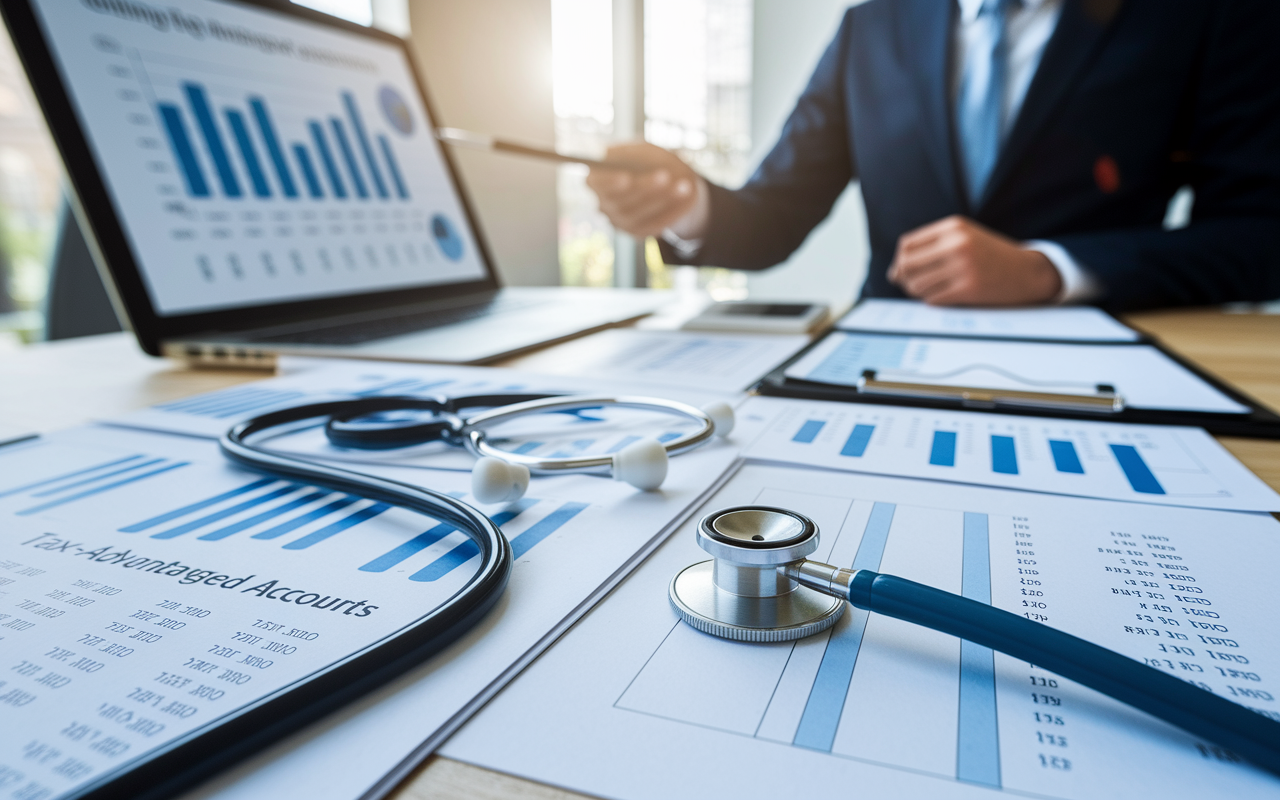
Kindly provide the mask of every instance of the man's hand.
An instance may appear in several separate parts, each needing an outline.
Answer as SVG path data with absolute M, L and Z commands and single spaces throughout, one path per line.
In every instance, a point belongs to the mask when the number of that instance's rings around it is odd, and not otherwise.
M 904 234 L 899 240 L 894 261 L 887 274 L 889 280 L 900 286 L 908 296 L 919 298 L 932 305 L 1035 305 L 1052 301 L 1063 288 L 1057 268 L 1044 254 L 1024 248 L 1017 242 L 990 230 L 965 217 L 951 216 Z
M 586 183 L 598 196 L 600 209 L 615 227 L 638 238 L 657 235 L 687 213 L 693 207 L 697 195 L 696 182 L 700 179 L 692 169 L 671 152 L 648 143 L 638 142 L 609 147 L 607 161 L 622 161 L 650 168 L 645 171 L 635 171 L 592 167 Z

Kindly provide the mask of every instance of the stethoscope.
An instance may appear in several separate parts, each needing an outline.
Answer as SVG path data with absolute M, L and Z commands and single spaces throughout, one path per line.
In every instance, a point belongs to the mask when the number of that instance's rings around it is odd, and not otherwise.
M 670 583 L 668 599 L 679 617 L 694 628 L 722 638 L 748 642 L 779 642 L 802 638 L 832 627 L 844 612 L 845 603 L 956 636 L 1038 666 L 1107 695 L 1226 748 L 1273 773 L 1280 774 L 1280 724 L 1231 701 L 1106 648 L 998 608 L 908 580 L 863 569 L 851 570 L 807 559 L 818 548 L 819 530 L 813 521 L 797 512 L 766 506 L 740 506 L 713 512 L 698 522 L 697 543 L 713 557 L 681 570 Z
M 495 603 L 508 582 L 513 560 L 511 545 L 495 523 L 482 511 L 459 499 L 428 488 L 334 466 L 321 461 L 268 449 L 262 443 L 267 434 L 285 432 L 322 418 L 328 440 L 338 447 L 381 450 L 438 442 L 464 447 L 478 458 L 472 472 L 472 495 L 482 504 L 515 501 L 524 495 L 531 474 L 591 473 L 607 475 L 643 490 L 657 489 L 666 477 L 669 457 L 703 445 L 715 437 L 727 436 L 734 426 L 733 409 L 721 401 L 701 409 L 679 402 L 649 397 L 565 396 L 502 394 L 452 398 L 394 397 L 365 397 L 314 403 L 269 412 L 236 424 L 219 439 L 220 451 L 232 461 L 256 471 L 315 485 L 415 511 L 449 525 L 470 538 L 479 548 L 479 565 L 474 574 L 442 604 L 423 613 L 414 626 L 424 640 L 431 642 L 423 651 L 439 649 L 479 622 Z M 502 450 L 488 441 L 488 431 L 502 424 L 537 414 L 579 411 L 608 407 L 630 408 L 676 416 L 696 423 L 696 429 L 665 442 L 643 437 L 612 454 L 541 457 Z M 424 419 L 378 421 L 375 416 L 408 411 L 429 415 Z M 489 409 L 467 417 L 461 412 L 476 408 Z

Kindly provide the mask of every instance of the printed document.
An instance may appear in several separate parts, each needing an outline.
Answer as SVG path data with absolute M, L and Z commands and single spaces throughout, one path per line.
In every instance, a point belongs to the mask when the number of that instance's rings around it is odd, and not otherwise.
M 695 543 L 692 518 L 645 565 L 443 747 L 447 757 L 590 794 L 625 800 L 718 797 L 771 799 L 816 796 L 947 798 L 1033 797 L 1090 800 L 1106 797 L 1275 798 L 1280 779 L 1240 761 L 1233 753 L 1032 665 L 918 626 L 849 608 L 832 631 L 789 643 L 755 644 L 721 640 L 682 624 L 668 603 L 667 586 L 678 570 L 709 557 Z M 1274 585 L 1275 564 L 1280 557 L 1280 522 L 1268 515 L 1151 506 L 748 464 L 698 514 L 743 503 L 777 505 L 810 515 L 822 530 L 818 558 L 846 567 L 858 564 L 988 602 L 1105 646 L 1278 720 L 1280 641 L 1272 604 L 1260 601 Z
M 1099 309 L 1086 306 L 1071 306 L 1047 308 L 982 309 L 930 306 L 914 299 L 864 299 L 835 325 L 839 330 L 904 334 L 1069 341 L 1136 341 L 1140 334 Z

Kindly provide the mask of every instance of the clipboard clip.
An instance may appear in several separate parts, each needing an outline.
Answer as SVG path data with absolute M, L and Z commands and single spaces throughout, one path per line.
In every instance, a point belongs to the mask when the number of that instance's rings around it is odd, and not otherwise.
M 954 401 L 968 408 L 993 409 L 1001 407 L 1015 407 L 1106 414 L 1117 414 L 1125 409 L 1125 401 L 1110 384 L 1096 384 L 1096 394 L 1090 395 L 915 383 L 900 381 L 879 380 L 875 369 L 864 370 L 856 385 L 859 394 L 893 397 Z

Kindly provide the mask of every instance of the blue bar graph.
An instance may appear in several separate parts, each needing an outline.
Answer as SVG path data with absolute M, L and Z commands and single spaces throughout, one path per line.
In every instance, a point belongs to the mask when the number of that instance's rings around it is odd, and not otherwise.
M 865 610 L 849 607 L 833 629 L 793 740 L 794 745 L 824 752 L 831 751 L 845 704 L 869 614 Z M 876 502 L 873 507 L 852 565 L 853 569 L 879 570 L 896 508 L 896 504 Z
M 122 532 L 132 533 L 142 531 L 204 509 L 218 503 L 263 487 L 275 482 L 275 478 L 261 478 L 231 490 L 206 499 L 119 529 Z
M 150 466 L 163 462 L 165 458 L 154 458 L 150 460 L 130 464 L 108 472 L 99 474 L 49 489 L 33 493 L 33 497 L 44 497 L 63 492 L 70 489 L 96 482 L 103 479 Z
M 242 113 L 233 109 L 225 109 L 225 113 L 251 181 L 256 197 L 271 197 L 271 191 L 250 135 Z
M 543 442 L 530 441 L 522 444 L 516 448 L 513 452 L 517 454 L 526 454 L 542 446 Z
M 1146 494 L 1165 494 L 1165 491 L 1148 466 L 1135 446 L 1111 444 L 1110 448 L 1134 491 Z
M 804 422 L 798 431 L 792 438 L 792 442 L 805 443 L 812 443 L 825 424 L 825 421 L 819 420 L 809 420 Z
M 70 503 L 126 485 L 177 469 L 188 466 L 190 462 L 174 462 L 159 467 L 153 470 L 119 480 L 111 483 L 87 489 L 78 493 L 62 497 L 15 513 L 19 516 L 25 516 L 38 513 L 49 509 Z
M 363 177 L 357 163 L 355 155 L 345 131 L 345 127 L 337 117 L 331 117 L 330 122 L 335 141 L 337 142 L 357 196 L 363 199 L 369 196 Z
M 657 441 L 664 443 L 672 441 L 683 435 L 679 432 L 665 432 L 657 437 Z
M 362 119 L 354 95 L 349 92 L 344 92 L 342 96 L 353 129 L 362 151 L 375 189 L 380 198 L 386 199 L 389 197 L 388 192 L 376 162 L 375 156 L 364 127 Z
M 240 521 L 200 536 L 199 540 L 210 541 L 220 540 L 250 528 L 319 500 L 331 493 L 327 490 L 317 489 L 292 499 L 287 502 Z
M 313 142 L 324 166 L 328 177 L 331 189 L 335 197 L 342 199 L 347 198 L 347 192 L 330 149 L 322 127 L 318 121 L 310 121 L 308 125 L 312 135 Z
M 642 437 L 634 435 L 629 435 L 622 438 L 607 449 L 605 454 L 612 454 L 620 451 L 634 442 L 639 441 Z
M 129 462 L 146 457 L 140 454 L 136 454 L 70 472 L 0 491 L 0 498 L 17 494 L 58 482 Z
M 360 571 L 373 572 L 383 572 L 393 567 L 442 540 L 458 529 L 446 523 L 439 523 L 421 534 L 360 567 Z M 524 498 L 490 518 L 498 527 L 505 524 L 540 501 L 530 498 Z M 464 495 L 460 492 L 449 492 L 450 497 L 460 498 Z
M 194 197 L 209 197 L 210 190 L 202 169 L 197 161 L 180 109 L 174 105 L 162 102 L 158 107 L 173 151 L 178 161 L 189 194 Z
M 1015 440 L 1012 436 L 991 435 L 992 470 L 997 473 L 1014 475 L 1018 474 L 1018 469 Z
M 999 788 L 1001 783 L 994 661 L 993 650 L 961 639 L 960 663 L 957 765 L 956 775 L 958 780 Z M 991 601 L 991 586 L 988 518 L 986 514 L 965 512 L 962 554 L 962 597 L 989 605 Z
M 510 540 L 514 556 L 517 560 L 539 543 L 551 535 L 589 505 L 584 503 L 567 502 Z M 432 582 L 440 579 L 479 554 L 479 549 L 475 542 L 469 539 L 450 550 L 422 569 L 410 576 L 410 580 L 418 582 Z
M 349 529 L 378 515 L 392 507 L 383 503 L 375 503 L 357 510 L 349 515 L 305 536 L 284 545 L 283 549 L 291 550 L 306 549 L 327 539 L 345 530 Z
M 230 198 L 242 197 L 241 185 L 232 168 L 221 134 L 218 129 L 203 86 L 199 84 L 189 82 L 182 85 L 216 169 L 224 195 Z
M 1072 442 L 1064 440 L 1050 440 L 1049 443 L 1056 470 L 1063 473 L 1084 474 L 1084 469 Z
M 222 520 L 233 515 L 294 492 L 301 487 L 296 484 L 287 484 L 273 490 L 204 516 L 159 533 L 152 534 L 151 538 L 158 539 L 169 539 L 177 537 Z
M 954 467 L 957 435 L 955 432 L 943 431 L 934 431 L 929 462 L 932 465 Z
M 863 456 L 868 446 L 875 429 L 875 425 L 856 424 L 839 453 L 843 456 L 858 457 Z
M 263 100 L 257 97 L 251 97 L 249 103 L 275 169 L 277 177 L 280 183 L 282 193 L 287 197 L 295 199 L 298 195 L 298 191 L 287 163 L 284 152 L 275 131 L 274 124 Z
M 268 540 L 277 538 L 324 517 L 342 510 L 357 502 L 359 498 L 348 495 L 335 500 L 327 504 L 254 535 L 250 538 L 261 540 Z
M 293 403 L 306 396 L 304 392 L 289 390 L 272 390 L 256 388 L 241 388 L 222 391 L 173 402 L 158 405 L 154 407 L 166 411 L 224 419 L 276 406 L 282 406 Z
M 388 170 L 396 189 L 397 194 L 400 199 L 405 200 L 409 198 L 408 192 L 403 180 L 396 160 L 389 141 L 385 135 L 379 133 L 378 138 L 380 147 L 387 164 Z
M 323 198 L 322 188 L 305 146 L 296 142 L 292 147 L 298 166 L 303 175 L 309 193 L 312 198 Z

